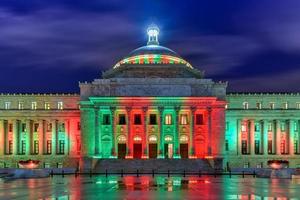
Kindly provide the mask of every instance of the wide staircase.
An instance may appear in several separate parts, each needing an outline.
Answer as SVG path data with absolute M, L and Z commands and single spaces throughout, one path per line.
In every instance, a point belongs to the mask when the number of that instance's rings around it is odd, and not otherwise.
M 155 173 L 165 173 L 169 170 L 171 174 L 175 172 L 182 173 L 183 171 L 188 172 L 199 172 L 199 170 L 202 172 L 210 172 L 214 171 L 207 159 L 148 159 L 144 160 L 140 159 L 97 159 L 95 163 L 93 171 L 102 173 L 106 171 L 106 170 L 110 173 L 119 173 L 123 170 L 124 173 L 135 173 L 138 169 L 139 173 L 151 173 L 154 169 Z

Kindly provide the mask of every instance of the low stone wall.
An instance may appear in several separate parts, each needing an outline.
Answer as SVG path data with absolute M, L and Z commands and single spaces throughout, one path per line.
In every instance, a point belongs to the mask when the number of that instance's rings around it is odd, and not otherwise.
M 130 172 L 134 173 L 138 170 L 142 173 L 151 173 L 152 171 L 165 173 L 169 170 L 171 172 L 178 172 L 182 173 L 183 171 L 190 172 L 197 172 L 200 170 L 203 172 L 210 172 L 214 171 L 213 167 L 209 164 L 208 160 L 204 159 L 147 159 L 143 160 L 139 159 L 97 159 L 94 166 L 93 171 L 96 172 L 104 172 L 107 170 L 111 173 L 120 173 L 122 169 L 124 173 L 125 172 Z

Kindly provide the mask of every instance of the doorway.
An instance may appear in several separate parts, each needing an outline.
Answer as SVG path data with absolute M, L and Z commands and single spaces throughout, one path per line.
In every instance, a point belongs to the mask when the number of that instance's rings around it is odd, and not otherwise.
M 142 144 L 140 143 L 135 143 L 133 147 L 133 158 L 136 159 L 141 159 L 142 155 Z
M 180 155 L 182 159 L 187 159 L 188 157 L 188 144 L 186 143 L 182 144 L 180 144 Z
M 157 158 L 157 144 L 155 143 L 151 144 L 149 144 L 149 158 Z
M 172 158 L 173 156 L 173 144 L 169 143 L 165 143 L 164 146 L 164 154 L 165 158 Z
M 118 159 L 125 159 L 126 153 L 126 144 L 122 143 L 119 143 L 118 146 Z

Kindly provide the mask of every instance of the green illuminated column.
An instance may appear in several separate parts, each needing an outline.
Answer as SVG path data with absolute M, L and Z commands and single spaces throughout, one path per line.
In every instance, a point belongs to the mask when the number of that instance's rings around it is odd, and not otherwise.
M 178 121 L 180 108 L 178 105 L 175 109 L 175 116 L 174 131 L 175 132 L 174 135 L 174 158 L 180 158 L 179 147 L 179 131 L 178 129 L 179 125 Z
M 280 153 L 280 145 L 281 139 L 280 141 L 281 134 L 280 125 L 280 121 L 278 120 L 277 119 L 275 124 L 276 126 L 276 130 L 275 128 L 276 133 L 275 136 L 276 134 L 276 155 L 280 155 L 281 151 Z
M 237 121 L 237 155 L 241 155 L 241 119 L 237 119 L 236 123 Z
M 148 151 L 149 153 L 148 146 L 148 138 L 147 123 L 147 112 L 148 108 L 147 107 L 143 107 L 143 114 L 144 124 L 143 122 L 144 130 L 144 137 L 145 143 L 144 141 L 145 145 L 143 155 L 144 157 L 148 157 Z
M 190 125 L 190 156 L 195 156 L 195 136 L 194 121 L 194 117 L 196 109 L 196 107 L 191 107 L 190 112 L 191 110 Z
M 212 110 L 211 107 L 209 107 L 207 108 L 208 118 L 208 147 L 207 151 L 209 156 L 211 156 L 212 152 L 212 137 L 211 122 L 211 114 Z
M 84 157 L 93 156 L 95 152 L 95 148 L 94 144 L 96 143 L 90 140 L 94 140 L 95 136 L 95 112 L 93 108 L 89 108 L 89 107 L 86 108 L 82 106 L 80 109 L 81 109 L 80 118 L 81 122 L 81 126 L 82 144 L 81 152 Z
M 70 154 L 70 141 L 71 143 L 70 138 L 70 120 L 65 120 L 65 131 L 64 135 L 65 133 L 65 139 L 64 137 L 65 143 L 65 147 L 66 145 L 65 150 L 66 148 L 65 154 L 68 155 Z
M 38 130 L 39 147 L 39 155 L 43 155 L 45 143 L 45 121 L 43 120 L 39 120 L 38 123 L 39 123 Z
M 116 108 L 115 107 L 111 107 L 110 110 L 111 110 L 112 122 L 112 145 L 111 156 L 112 158 L 116 158 L 116 148 L 115 133 L 115 124 L 116 126 L 115 119 L 115 112 Z
M 294 155 L 294 150 L 295 146 L 294 148 L 295 142 L 295 130 L 294 126 L 295 122 L 294 120 L 289 120 L 289 136 L 288 140 L 289 144 L 289 155 Z
M 57 122 L 58 124 L 57 120 L 53 120 L 51 121 L 52 125 L 52 151 L 51 155 L 56 155 L 57 151 L 57 137 L 58 129 Z
M 26 120 L 26 142 L 25 146 L 26 144 L 25 149 L 26 147 L 25 152 L 26 155 L 30 155 L 32 151 L 31 152 L 32 144 L 32 137 L 31 124 L 31 120 Z
M 250 140 L 249 141 L 250 155 L 255 155 L 255 132 L 254 127 L 255 129 L 255 123 L 253 119 L 249 120 L 249 127 L 250 125 L 249 134 L 250 132 L 249 136 Z
M 163 117 L 164 107 L 160 107 L 158 108 L 159 110 L 160 121 L 159 126 L 159 134 L 160 132 L 159 137 L 159 153 L 158 158 L 164 158 L 164 141 L 163 126 Z
M 14 121 L 13 119 L 13 155 L 17 155 L 19 151 L 19 145 L 18 147 L 19 143 L 19 122 L 16 118 Z
M 263 120 L 263 148 L 264 152 L 263 153 L 264 155 L 268 155 L 268 122 L 267 120 Z
M 95 136 L 94 141 L 95 139 L 94 143 L 95 141 L 95 148 L 94 153 L 95 155 L 99 155 L 100 150 L 99 146 L 100 140 L 100 135 L 99 120 L 99 108 L 97 107 L 95 107 Z
M 128 120 L 126 121 L 128 121 L 127 126 L 128 137 L 127 142 L 127 156 L 131 156 L 132 154 L 132 142 L 131 129 L 131 125 L 134 123 L 131 123 L 131 107 L 126 107 L 127 115 Z

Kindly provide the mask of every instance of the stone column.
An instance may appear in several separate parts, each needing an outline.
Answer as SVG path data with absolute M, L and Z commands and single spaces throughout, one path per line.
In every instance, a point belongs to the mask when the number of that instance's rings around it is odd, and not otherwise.
M 241 130 L 241 119 L 237 119 L 237 155 L 241 155 L 241 135 L 242 137 Z
M 207 151 L 209 156 L 211 156 L 212 152 L 212 136 L 211 121 L 211 116 L 212 108 L 210 107 L 207 108 L 208 118 L 208 147 Z
M 190 148 L 190 156 L 195 156 L 195 144 L 196 146 L 195 139 L 195 134 L 194 119 L 196 108 L 197 107 L 191 107 L 190 112 L 191 112 L 190 123 L 190 140 L 189 144 Z
M 4 155 L 5 153 L 5 131 L 4 124 L 4 120 L 0 120 L 0 156 Z
M 172 157 L 176 158 L 180 158 L 180 154 L 179 143 L 180 143 L 179 138 L 179 131 L 178 129 L 179 125 L 178 121 L 180 108 L 178 105 L 176 108 L 175 106 L 175 113 L 174 128 L 174 133 L 175 131 L 174 137 L 175 135 L 174 140 L 174 149 L 175 151 L 173 155 L 175 155 Z
M 249 127 L 250 125 L 249 129 L 250 127 L 249 134 L 250 132 L 249 136 L 250 140 L 249 141 L 249 146 L 250 150 L 249 148 L 250 155 L 255 155 L 255 122 L 252 118 L 250 121 L 249 119 Z
M 263 120 L 263 152 L 264 150 L 263 154 L 265 155 L 268 155 L 268 122 L 267 120 Z
M 289 144 L 289 155 L 293 155 L 295 154 L 294 150 L 295 146 L 294 148 L 295 142 L 295 129 L 294 124 L 295 126 L 295 121 L 293 120 L 289 120 L 289 129 L 288 127 L 289 132 L 289 136 L 288 140 Z
M 57 120 L 53 120 L 51 121 L 52 127 L 52 148 L 51 155 L 56 155 L 57 153 L 57 142 L 58 126 L 58 122 Z
M 111 110 L 112 120 L 112 144 L 111 156 L 115 157 L 116 155 L 116 145 L 115 130 L 115 112 L 116 108 L 115 107 L 111 107 L 110 110 Z
M 25 146 L 26 144 L 25 149 L 25 155 L 30 155 L 32 152 L 32 133 L 31 124 L 31 120 L 26 120 L 26 139 Z
M 99 155 L 100 151 L 99 147 L 100 137 L 99 121 L 99 108 L 97 107 L 95 107 L 95 136 L 94 141 L 95 139 L 94 143 L 95 141 L 95 149 L 94 151 L 95 155 Z
M 46 129 L 45 122 L 44 120 L 40 120 L 38 121 L 39 125 L 38 128 L 38 132 L 39 148 L 39 155 L 43 155 L 44 153 L 44 146 L 46 146 L 45 143 L 45 135 Z
M 20 137 L 19 132 L 19 121 L 15 119 L 14 121 L 13 119 L 13 155 L 17 155 L 19 152 L 19 135 Z
M 127 155 L 128 157 L 132 157 L 133 150 L 132 141 L 133 137 L 132 139 L 131 128 L 131 127 L 133 123 L 131 123 L 131 107 L 126 107 L 128 123 L 127 121 L 127 148 L 128 146 L 127 151 Z
M 164 141 L 163 126 L 163 117 L 164 107 L 160 107 L 158 108 L 159 110 L 160 119 L 159 126 L 159 133 L 160 131 L 159 138 L 159 158 L 164 158 Z
M 276 130 L 275 128 L 276 134 L 275 133 L 276 137 L 276 155 L 280 155 L 281 154 L 280 150 L 281 142 L 281 134 L 280 125 L 280 121 L 278 120 L 276 120 Z
M 147 123 L 147 112 L 148 108 L 147 107 L 143 107 L 143 114 L 144 124 L 143 122 L 144 130 L 144 135 L 145 145 L 143 154 L 145 158 L 146 156 L 149 157 L 149 151 L 148 138 Z

